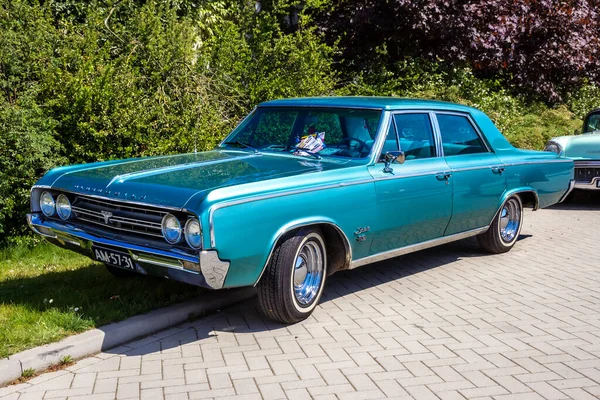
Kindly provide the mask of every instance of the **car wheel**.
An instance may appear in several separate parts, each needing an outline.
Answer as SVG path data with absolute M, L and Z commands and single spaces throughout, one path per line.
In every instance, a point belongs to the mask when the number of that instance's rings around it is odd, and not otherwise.
M 265 315 L 274 320 L 284 323 L 293 323 L 301 321 L 307 318 L 319 302 L 324 286 L 326 275 L 326 250 L 321 231 L 315 228 L 303 228 L 287 234 L 276 247 L 260 281 L 258 285 L 258 299 L 260 307 Z
M 509 251 L 514 245 L 518 238 L 522 227 L 523 213 L 523 207 L 519 196 L 511 196 L 504 203 L 488 230 L 484 233 L 477 236 L 478 242 L 482 248 L 491 253 L 503 253 Z
M 105 266 L 110 273 L 115 277 L 120 278 L 128 278 L 137 276 L 140 275 L 132 271 L 112 266 L 111 265 L 105 264 Z

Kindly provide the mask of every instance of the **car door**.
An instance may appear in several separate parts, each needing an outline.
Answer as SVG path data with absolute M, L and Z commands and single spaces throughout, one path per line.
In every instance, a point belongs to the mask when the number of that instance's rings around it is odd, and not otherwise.
M 413 111 L 394 113 L 391 119 L 387 137 L 382 152 L 382 156 L 388 151 L 405 151 L 406 161 L 402 164 L 392 163 L 393 172 L 385 172 L 383 161 L 371 166 L 369 170 L 374 179 L 377 206 L 376 217 L 371 229 L 373 238 L 370 248 L 371 255 L 388 251 L 441 237 L 451 217 L 452 203 L 452 182 L 447 178 L 449 168 L 436 146 L 431 113 Z
M 490 223 L 498 209 L 498 202 L 506 187 L 506 182 L 503 164 L 492 151 L 474 122 L 468 114 L 445 112 L 435 112 L 435 122 L 438 128 L 445 160 L 451 171 L 451 179 L 453 183 L 453 213 L 444 235 L 450 235 L 483 227 Z

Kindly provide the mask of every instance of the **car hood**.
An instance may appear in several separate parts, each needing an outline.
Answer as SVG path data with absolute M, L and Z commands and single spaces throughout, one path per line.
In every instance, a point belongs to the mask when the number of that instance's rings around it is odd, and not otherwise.
M 118 200 L 136 201 L 155 205 L 182 208 L 192 196 L 203 198 L 212 190 L 223 187 L 334 169 L 349 165 L 347 160 L 322 160 L 279 154 L 257 153 L 242 151 L 216 150 L 206 152 L 159 157 L 155 157 L 87 164 L 58 168 L 47 173 L 37 184 L 56 189 L 90 195 L 101 196 Z
M 563 148 L 564 152 L 564 156 L 574 159 L 580 159 L 584 160 L 588 159 L 592 159 L 596 160 L 600 159 L 600 133 L 588 133 L 574 136 L 565 136 L 552 139 L 554 141 L 560 144 Z

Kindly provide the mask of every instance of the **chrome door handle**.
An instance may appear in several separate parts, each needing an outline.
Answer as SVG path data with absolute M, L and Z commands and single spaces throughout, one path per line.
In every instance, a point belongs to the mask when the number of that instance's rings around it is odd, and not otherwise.
M 491 169 L 493 173 L 500 174 L 505 171 L 505 168 L 501 166 L 492 166 Z
M 436 178 L 439 180 L 448 180 L 452 175 L 453 174 L 446 172 L 442 172 L 444 173 L 438 173 L 436 174 Z

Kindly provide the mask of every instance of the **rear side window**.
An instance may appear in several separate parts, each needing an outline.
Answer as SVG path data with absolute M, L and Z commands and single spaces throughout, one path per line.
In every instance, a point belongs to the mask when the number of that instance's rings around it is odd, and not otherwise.
M 467 117 L 459 115 L 445 114 L 436 114 L 441 134 L 444 153 L 445 156 L 449 156 L 478 153 L 483 153 L 488 151 L 479 135 Z

